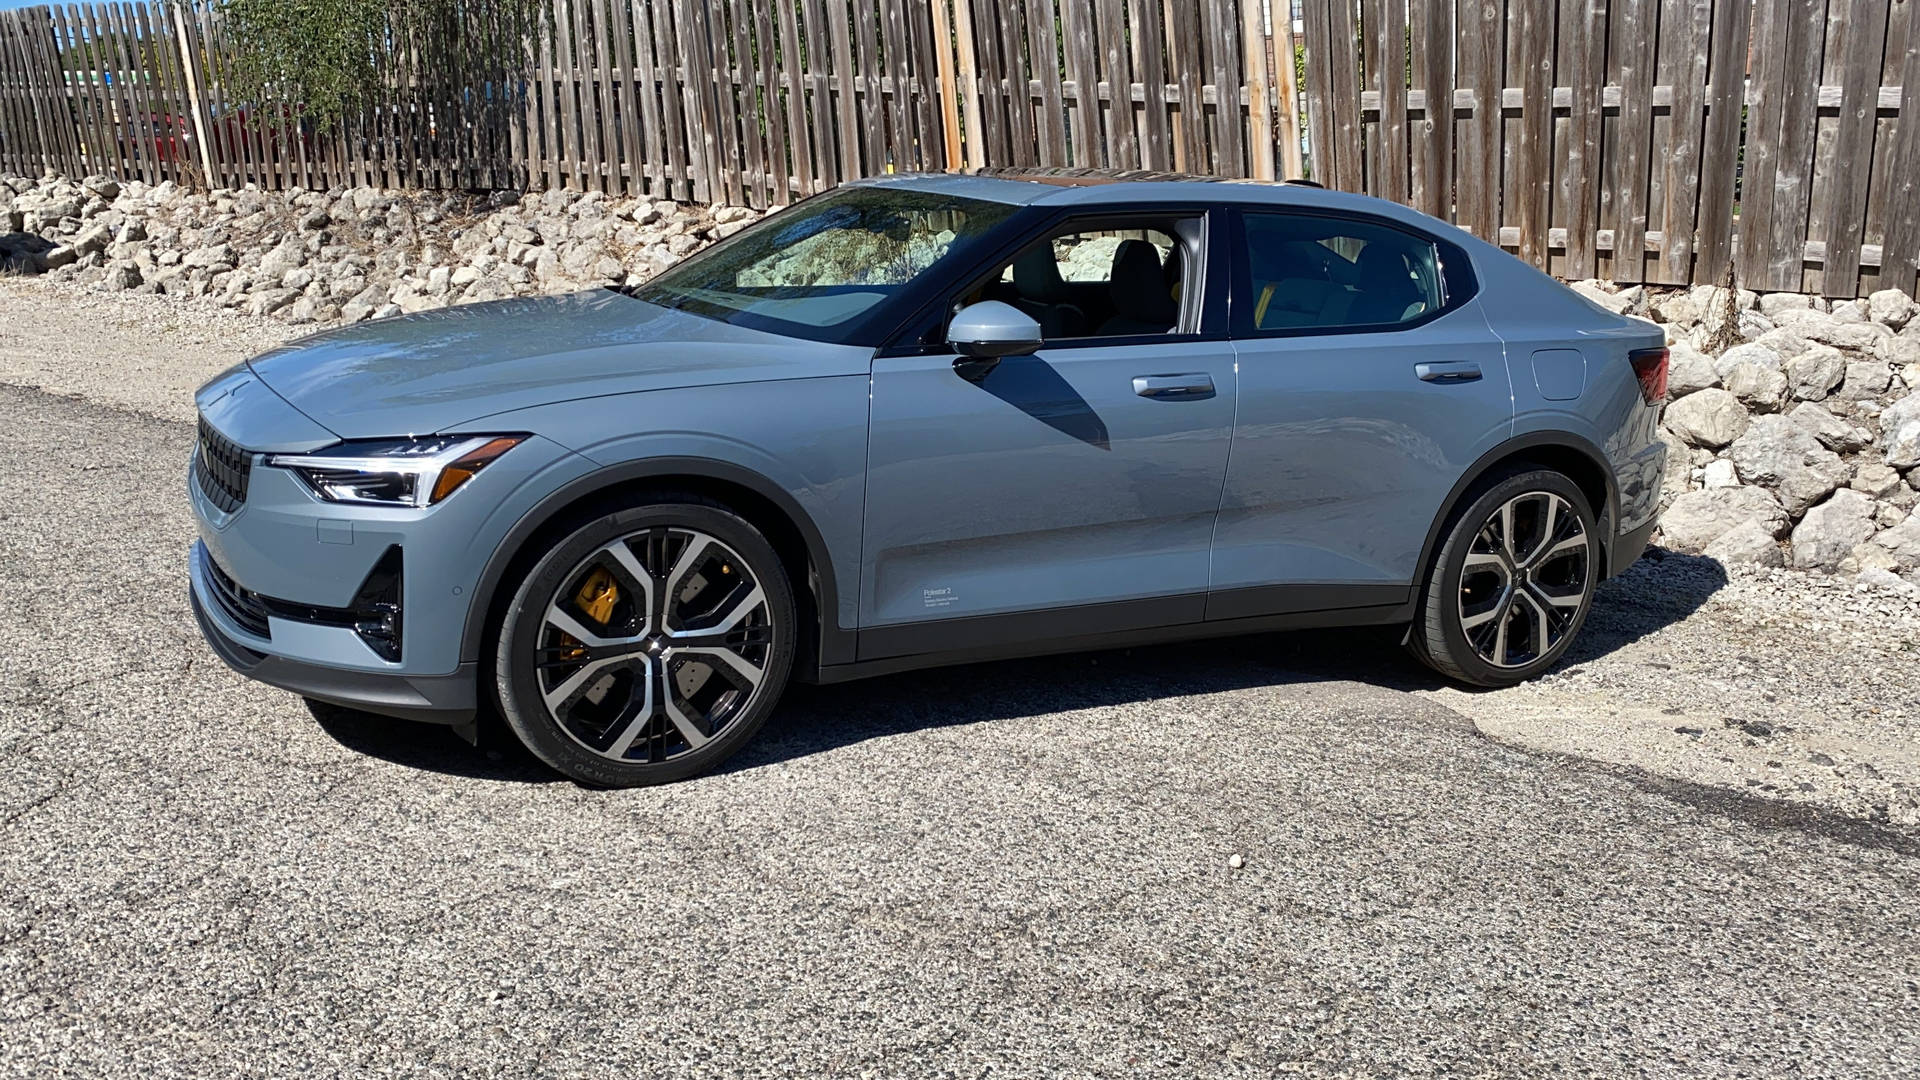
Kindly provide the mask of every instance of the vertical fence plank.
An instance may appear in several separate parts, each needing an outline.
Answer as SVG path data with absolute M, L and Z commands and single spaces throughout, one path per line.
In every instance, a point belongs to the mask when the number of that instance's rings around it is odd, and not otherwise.
M 1518 54 L 1525 61 L 1522 70 L 1522 111 L 1517 148 L 1514 197 L 1520 234 L 1519 255 L 1525 261 L 1543 269 L 1547 264 L 1549 249 L 1550 200 L 1553 181 L 1550 168 L 1552 121 L 1551 92 L 1553 80 L 1552 11 L 1546 4 L 1524 3 L 1521 7 Z
M 1441 219 L 1452 219 L 1455 214 L 1454 192 L 1455 180 L 1454 146 L 1455 138 L 1454 91 L 1456 79 L 1456 59 L 1452 46 L 1456 38 L 1453 0 L 1421 0 L 1422 19 L 1413 32 L 1424 44 L 1427 51 L 1424 85 L 1425 113 L 1421 133 L 1424 150 L 1426 197 L 1422 210 Z
M 1767 206 L 1764 268 L 1745 283 L 1749 288 L 1796 289 L 1800 286 L 1810 193 L 1809 178 L 1817 113 L 1816 98 L 1825 28 L 1823 0 L 1759 0 L 1773 6 L 1779 52 L 1772 58 L 1771 78 L 1777 90 L 1777 133 Z
M 1700 168 L 1700 146 L 1704 123 L 1706 69 L 1709 55 L 1710 0 L 1682 0 L 1669 13 L 1679 16 L 1674 23 L 1682 61 L 1674 73 L 1669 147 L 1664 162 L 1663 265 L 1670 280 L 1682 282 L 1692 279 Z
M 1072 105 L 1066 115 L 1070 138 L 1071 162 L 1075 167 L 1098 167 L 1103 162 L 1097 63 L 1092 11 L 1088 0 L 1062 0 L 1060 9 L 1065 79 L 1073 83 Z
M 1455 39 L 1462 85 L 1471 92 L 1472 112 L 1461 133 L 1458 172 L 1459 200 L 1458 223 L 1486 242 L 1498 242 L 1502 79 L 1505 21 L 1500 3 L 1477 0 L 1459 0 Z
M 1893 186 L 1888 195 L 1889 217 L 1881 260 L 1880 285 L 1913 293 L 1920 276 L 1920 201 L 1920 43 L 1909 38 L 1899 67 L 1901 92 L 1899 114 L 1893 138 L 1892 161 Z M 1915 18 L 1908 34 L 1920 33 L 1920 18 Z
M 1611 52 L 1615 59 L 1621 104 L 1612 127 L 1614 137 L 1608 159 L 1609 216 L 1602 222 L 1614 230 L 1610 275 L 1619 281 L 1642 281 L 1647 223 L 1656 36 L 1648 31 L 1657 10 L 1657 0 L 1616 0 L 1615 15 L 1610 21 Z
M 792 199 L 786 124 L 780 89 L 778 55 L 769 0 L 752 0 L 754 11 L 755 48 L 760 68 L 760 109 L 768 143 L 767 162 L 770 184 L 770 200 L 783 205 Z
M 1278 158 L 1285 161 L 1284 144 L 1290 132 L 1285 118 L 1291 115 L 1291 109 L 1282 107 L 1279 122 L 1274 117 L 1274 91 L 1269 70 L 1272 43 L 1277 37 L 1266 34 L 1262 0 L 1238 0 L 1240 32 L 1247 92 L 1246 123 L 1249 175 L 1258 180 L 1276 179 L 1276 149 L 1280 150 Z M 1290 16 L 1291 3 L 1286 3 L 1282 18 Z M 1289 51 L 1286 68 L 1291 74 L 1292 56 Z M 1283 86 L 1291 83 L 1291 78 L 1280 80 Z
M 1038 83 L 1041 101 L 1037 133 L 1040 164 L 1044 166 L 1066 166 L 1069 161 L 1067 146 L 1067 125 L 1062 87 L 1062 67 L 1055 36 L 1057 21 L 1053 0 L 1025 0 L 1028 20 L 1026 27 L 1029 57 L 1034 80 Z
M 1572 30 L 1568 45 L 1570 101 L 1562 219 L 1567 230 L 1566 275 L 1580 279 L 1591 278 L 1596 274 L 1599 198 L 1597 181 L 1601 167 L 1602 101 L 1606 31 L 1604 0 L 1573 0 L 1560 26 L 1563 38 Z
M 1179 100 L 1171 112 L 1171 167 L 1180 171 L 1207 172 L 1208 145 L 1205 115 L 1201 101 L 1203 83 L 1203 41 L 1197 0 L 1165 0 L 1162 5 L 1163 27 L 1167 47 L 1170 81 L 1176 85 Z
M 1102 79 L 1104 83 L 1106 104 L 1104 122 L 1109 168 L 1136 168 L 1141 164 L 1131 102 L 1131 73 L 1126 45 L 1123 9 L 1124 0 L 1096 0 L 1097 36 Z
M 1025 27 L 1024 0 L 1000 0 L 1000 50 L 998 70 L 1004 89 L 1012 151 L 1009 164 L 1029 167 L 1037 163 L 1035 120 L 1023 41 Z
M 836 89 L 835 102 L 841 161 L 841 175 L 844 180 L 868 175 L 872 170 L 862 164 L 859 105 L 856 90 L 857 67 L 851 39 L 851 23 L 856 9 L 846 0 L 834 0 L 829 9 Z M 949 91 L 946 96 L 949 106 L 955 102 L 951 92 L 952 80 L 949 76 L 941 82 Z M 939 10 L 947 10 L 947 0 L 939 0 Z M 957 120 L 952 138 L 958 139 Z M 949 55 L 943 46 L 942 57 Z
M 1337 63 L 1330 59 L 1331 41 L 1332 5 L 1339 0 L 1302 0 L 1304 65 L 1309 150 L 1308 161 L 1311 178 L 1326 187 L 1337 187 L 1334 158 L 1337 136 L 1333 112 L 1333 73 Z
M 1238 37 L 1238 22 L 1230 0 L 1202 0 L 1201 17 L 1206 46 L 1207 76 L 1211 81 L 1214 99 L 1209 127 L 1211 138 L 1211 157 L 1205 161 L 1209 173 L 1232 177 L 1249 176 L 1244 145 L 1245 121 L 1242 114 L 1242 52 Z M 1205 103 L 1196 103 L 1196 120 L 1206 113 Z
M 961 97 L 962 136 L 965 152 L 965 165 L 971 169 L 979 169 L 986 164 L 986 146 L 983 135 L 984 126 L 976 33 L 974 28 L 972 0 L 953 0 L 955 77 Z
M 778 69 L 787 119 L 787 143 L 797 191 L 810 194 L 816 190 L 812 178 L 814 174 L 810 157 L 806 107 L 802 82 L 803 64 L 796 22 L 795 0 L 774 0 L 780 44 Z
M 1707 90 L 1708 112 L 1702 145 L 1702 178 L 1697 230 L 1699 234 L 1694 281 L 1723 282 L 1733 255 L 1733 228 L 1739 161 L 1739 140 L 1745 101 L 1745 78 L 1751 26 L 1750 5 L 1744 0 L 1717 0 L 1713 14 Z M 1872 109 L 1868 109 L 1870 135 Z
M 1132 48 L 1131 55 L 1135 76 L 1143 88 L 1143 108 L 1141 118 L 1142 166 L 1149 169 L 1166 169 L 1172 166 L 1171 137 L 1167 98 L 1167 76 L 1163 24 L 1149 5 L 1149 0 L 1131 0 L 1128 17 Z
M 1844 26 L 1845 74 L 1839 109 L 1839 130 L 1830 171 L 1836 182 L 1829 213 L 1822 266 L 1822 283 L 1827 296 L 1857 296 L 1862 239 L 1865 223 L 1875 118 L 1877 109 L 1881 57 L 1887 38 L 1888 0 L 1852 0 Z
M 801 13 L 805 51 L 805 81 L 811 129 L 811 149 L 815 165 L 816 191 L 837 184 L 841 178 L 836 161 L 836 140 L 828 83 L 831 53 L 819 0 L 803 0 Z
M 1406 203 L 1409 199 L 1410 163 L 1407 124 L 1407 0 L 1369 0 L 1368 12 L 1375 18 L 1362 28 L 1374 47 L 1380 63 L 1379 70 L 1368 70 L 1368 83 L 1380 93 L 1380 181 L 1372 187 L 1375 193 L 1392 201 Z

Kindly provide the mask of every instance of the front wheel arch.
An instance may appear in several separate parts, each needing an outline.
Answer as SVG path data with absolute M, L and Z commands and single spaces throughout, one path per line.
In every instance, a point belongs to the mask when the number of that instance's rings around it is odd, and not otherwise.
M 482 571 L 464 621 L 461 651 L 463 663 L 490 657 L 500 614 L 524 574 L 556 536 L 609 500 L 627 500 L 652 490 L 671 490 L 705 496 L 725 504 L 768 537 L 793 583 L 801 640 L 796 642 L 795 677 L 809 678 L 819 665 L 852 660 L 852 634 L 837 629 L 838 588 L 826 543 L 810 516 L 779 485 L 746 468 L 713 459 L 673 457 L 642 460 L 604 468 L 578 478 L 547 496 L 508 531 Z

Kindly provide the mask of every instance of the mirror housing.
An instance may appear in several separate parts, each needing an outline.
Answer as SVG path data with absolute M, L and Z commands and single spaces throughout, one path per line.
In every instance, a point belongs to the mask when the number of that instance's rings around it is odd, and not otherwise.
M 965 358 L 997 360 L 1001 357 L 1032 354 L 1043 345 L 1042 331 L 1037 321 L 1014 306 L 1000 301 L 983 301 L 963 308 L 954 315 L 949 325 L 948 341 L 956 352 Z

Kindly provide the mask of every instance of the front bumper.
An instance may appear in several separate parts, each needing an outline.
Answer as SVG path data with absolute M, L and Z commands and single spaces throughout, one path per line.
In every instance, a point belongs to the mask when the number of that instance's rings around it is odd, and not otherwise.
M 453 674 L 438 676 L 411 675 L 398 672 L 344 668 L 268 653 L 252 646 L 268 644 L 252 637 L 220 613 L 210 594 L 209 557 L 203 544 L 195 543 L 191 553 L 190 601 L 197 623 L 210 648 L 231 668 L 246 677 L 317 700 L 409 720 L 464 726 L 471 726 L 477 711 L 477 664 L 461 664 Z

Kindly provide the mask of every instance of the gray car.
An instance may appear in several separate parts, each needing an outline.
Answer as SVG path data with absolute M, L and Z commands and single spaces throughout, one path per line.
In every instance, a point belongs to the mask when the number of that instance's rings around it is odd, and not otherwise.
M 1404 624 L 1411 651 L 1453 680 L 1508 685 L 1551 668 L 1580 631 L 1598 581 L 1638 558 L 1653 528 L 1665 454 L 1656 432 L 1668 357 L 1657 327 L 1605 311 L 1490 245 L 1396 204 L 1297 185 L 1185 181 L 1158 175 L 896 176 L 851 184 L 787 208 L 637 288 L 474 305 L 331 330 L 238 365 L 198 391 L 199 437 L 188 486 L 200 537 L 190 554 L 192 604 L 208 642 L 236 670 L 307 697 L 472 730 L 477 713 L 494 707 L 534 754 L 573 779 L 602 786 L 665 782 L 710 769 L 753 737 L 790 679 L 828 682 L 945 663 L 1286 628 Z

